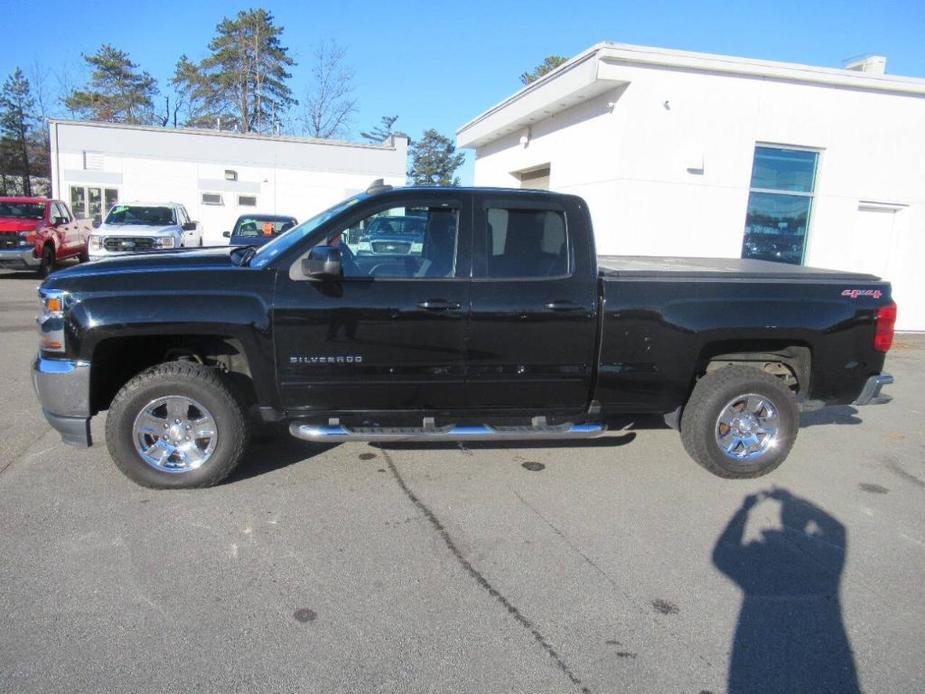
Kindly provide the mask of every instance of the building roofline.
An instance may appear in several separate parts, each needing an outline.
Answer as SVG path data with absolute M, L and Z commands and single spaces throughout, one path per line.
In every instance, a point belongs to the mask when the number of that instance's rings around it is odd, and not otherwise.
M 193 135 L 257 140 L 269 142 L 284 142 L 300 144 L 309 144 L 379 150 L 393 151 L 397 148 L 392 144 L 380 144 L 353 142 L 349 141 L 284 135 L 267 135 L 256 133 L 245 133 L 204 128 L 176 127 L 167 127 L 66 119 L 57 119 L 53 118 L 48 120 L 49 125 L 69 125 L 89 127 Z M 406 135 L 394 133 L 393 137 L 399 137 L 411 140 Z
M 463 134 L 515 104 L 531 97 L 539 98 L 541 93 L 590 60 L 596 59 L 602 64 L 650 67 L 691 72 L 717 73 L 746 78 L 768 79 L 916 96 L 925 96 L 925 78 L 875 74 L 851 70 L 707 53 L 606 42 L 597 43 L 462 125 L 455 131 L 460 140 Z M 558 96 L 550 93 L 549 104 L 558 101 Z M 485 135 L 475 139 L 485 141 Z M 464 147 L 474 144 L 459 144 Z

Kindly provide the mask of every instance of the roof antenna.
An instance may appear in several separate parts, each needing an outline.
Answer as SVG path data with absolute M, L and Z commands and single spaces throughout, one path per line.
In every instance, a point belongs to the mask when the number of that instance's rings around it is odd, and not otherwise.
M 380 178 L 373 181 L 369 187 L 367 188 L 366 193 L 370 195 L 389 191 L 393 189 L 393 186 L 385 184 L 383 178 Z

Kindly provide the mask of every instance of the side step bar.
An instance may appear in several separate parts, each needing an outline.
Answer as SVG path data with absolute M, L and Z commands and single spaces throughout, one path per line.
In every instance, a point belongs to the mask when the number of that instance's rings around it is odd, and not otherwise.
M 431 441 L 477 441 L 542 439 L 572 439 L 593 438 L 606 433 L 606 425 L 597 423 L 546 425 L 544 418 L 535 418 L 534 426 L 497 426 L 481 425 L 467 426 L 449 425 L 437 427 L 426 420 L 423 427 L 346 427 L 334 421 L 328 425 L 302 424 L 294 421 L 290 426 L 290 433 L 297 438 L 310 441 L 404 441 L 408 440 Z

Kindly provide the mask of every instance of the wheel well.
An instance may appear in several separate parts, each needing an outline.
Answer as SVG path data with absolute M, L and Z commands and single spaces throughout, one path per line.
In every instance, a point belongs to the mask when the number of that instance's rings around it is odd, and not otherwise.
M 697 379 L 705 374 L 730 365 L 738 365 L 755 367 L 780 378 L 796 393 L 805 395 L 810 390 L 812 354 L 809 345 L 787 341 L 735 341 L 727 342 L 711 343 L 703 349 L 698 359 L 696 373 Z
M 246 354 L 240 341 L 226 336 L 172 335 L 139 336 L 112 338 L 101 341 L 95 348 L 92 359 L 91 380 L 91 411 L 98 412 L 107 409 L 118 390 L 135 375 L 150 367 L 163 362 L 188 360 L 214 367 L 225 373 L 236 394 L 246 403 L 256 402 L 256 396 L 252 376 Z

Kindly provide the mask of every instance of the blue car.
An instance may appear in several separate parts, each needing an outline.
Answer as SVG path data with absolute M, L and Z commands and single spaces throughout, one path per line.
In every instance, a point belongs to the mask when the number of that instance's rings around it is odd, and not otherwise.
M 291 216 L 256 214 L 240 215 L 232 230 L 224 232 L 224 237 L 229 238 L 229 245 L 234 246 L 252 245 L 257 246 L 262 245 L 284 232 L 297 225 L 297 220 Z

